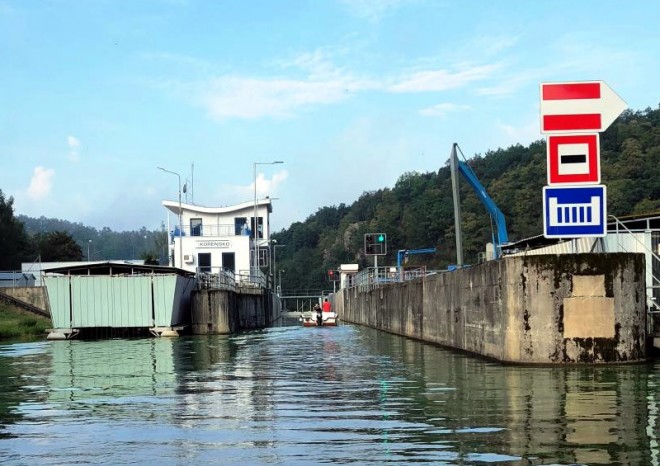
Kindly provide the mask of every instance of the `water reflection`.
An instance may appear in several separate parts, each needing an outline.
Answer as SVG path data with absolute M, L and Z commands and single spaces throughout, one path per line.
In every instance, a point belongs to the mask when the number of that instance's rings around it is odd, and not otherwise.
M 567 368 L 548 368 L 504 366 L 365 328 L 342 326 L 333 328 L 282 327 L 236 335 L 164 339 L 47 342 L 0 347 L 0 458 L 22 464 L 62 464 L 78 460 L 108 464 L 129 463 L 180 464 L 186 462 L 222 464 L 414 463 L 455 464 L 495 463 L 500 464 L 657 464 L 657 365 Z M 75 437 L 76 451 L 64 448 Z

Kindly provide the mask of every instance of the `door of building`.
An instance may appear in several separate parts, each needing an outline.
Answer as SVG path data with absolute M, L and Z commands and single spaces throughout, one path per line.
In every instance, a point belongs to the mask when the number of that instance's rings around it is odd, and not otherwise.
M 235 273 L 235 253 L 233 252 L 226 252 L 222 253 L 222 264 L 223 268 L 228 269 Z
M 209 253 L 199 253 L 198 256 L 198 270 L 199 272 L 203 272 L 210 273 L 211 271 L 211 254 Z

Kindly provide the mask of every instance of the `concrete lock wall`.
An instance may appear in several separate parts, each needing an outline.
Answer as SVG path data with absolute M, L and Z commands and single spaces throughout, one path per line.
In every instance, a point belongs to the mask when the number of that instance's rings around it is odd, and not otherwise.
M 242 330 L 262 328 L 271 323 L 280 313 L 278 309 L 279 299 L 275 299 L 272 293 L 267 291 L 259 292 L 238 292 L 226 290 L 199 290 L 192 293 L 191 323 L 193 334 L 229 334 Z
M 513 257 L 451 272 L 428 276 L 414 281 L 388 285 L 361 292 L 356 288 L 341 291 L 336 300 L 336 307 L 344 320 L 493 358 L 504 362 L 544 364 L 634 362 L 646 359 L 645 261 L 643 254 L 578 254 Z
M 44 287 L 38 287 L 19 287 L 3 288 L 3 292 L 15 298 L 37 307 L 48 312 L 49 310 L 46 288 Z

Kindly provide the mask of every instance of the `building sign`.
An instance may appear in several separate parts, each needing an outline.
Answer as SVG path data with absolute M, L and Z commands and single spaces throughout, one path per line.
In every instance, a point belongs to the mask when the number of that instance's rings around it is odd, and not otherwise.
M 197 241 L 197 248 L 231 248 L 231 242 L 227 240 L 207 240 L 205 241 Z

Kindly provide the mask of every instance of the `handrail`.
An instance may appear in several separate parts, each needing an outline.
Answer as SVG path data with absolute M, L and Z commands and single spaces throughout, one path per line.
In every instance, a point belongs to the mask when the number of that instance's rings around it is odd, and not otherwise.
M 620 242 L 618 226 L 621 225 L 628 233 L 632 235 L 633 239 L 647 252 L 656 260 L 660 262 L 660 257 L 656 254 L 634 235 L 632 231 L 625 226 L 618 218 L 613 215 L 607 215 L 614 219 L 616 223 L 617 243 L 618 246 L 628 252 L 623 246 Z M 660 280 L 652 274 L 652 278 L 660 284 Z
M 431 270 L 427 270 L 425 266 L 413 267 L 405 267 L 384 266 L 380 267 L 372 267 L 366 268 L 355 275 L 349 289 L 357 287 L 361 290 L 365 291 L 389 284 L 404 282 L 420 278 L 437 273 L 439 271 Z
M 197 267 L 198 289 L 218 289 L 235 291 L 236 287 L 236 281 L 234 272 L 232 270 L 222 267 Z
M 632 237 L 646 252 L 650 254 L 652 258 L 659 262 L 660 262 L 660 257 L 656 254 L 641 241 L 635 236 L 631 230 L 626 227 L 624 223 L 619 220 L 615 215 L 607 215 L 615 220 L 617 240 L 617 247 L 622 249 L 626 252 L 628 252 L 620 242 L 619 227 L 620 224 Z M 660 313 L 660 305 L 655 302 L 655 297 L 653 296 L 649 297 L 647 294 L 647 303 L 649 306 L 649 313 Z M 658 287 L 653 283 L 656 282 L 660 285 L 660 279 L 654 275 L 651 270 L 651 285 L 647 285 L 647 289 L 651 288 L 651 294 L 653 294 L 653 290 Z M 651 310 L 655 308 L 657 311 Z

